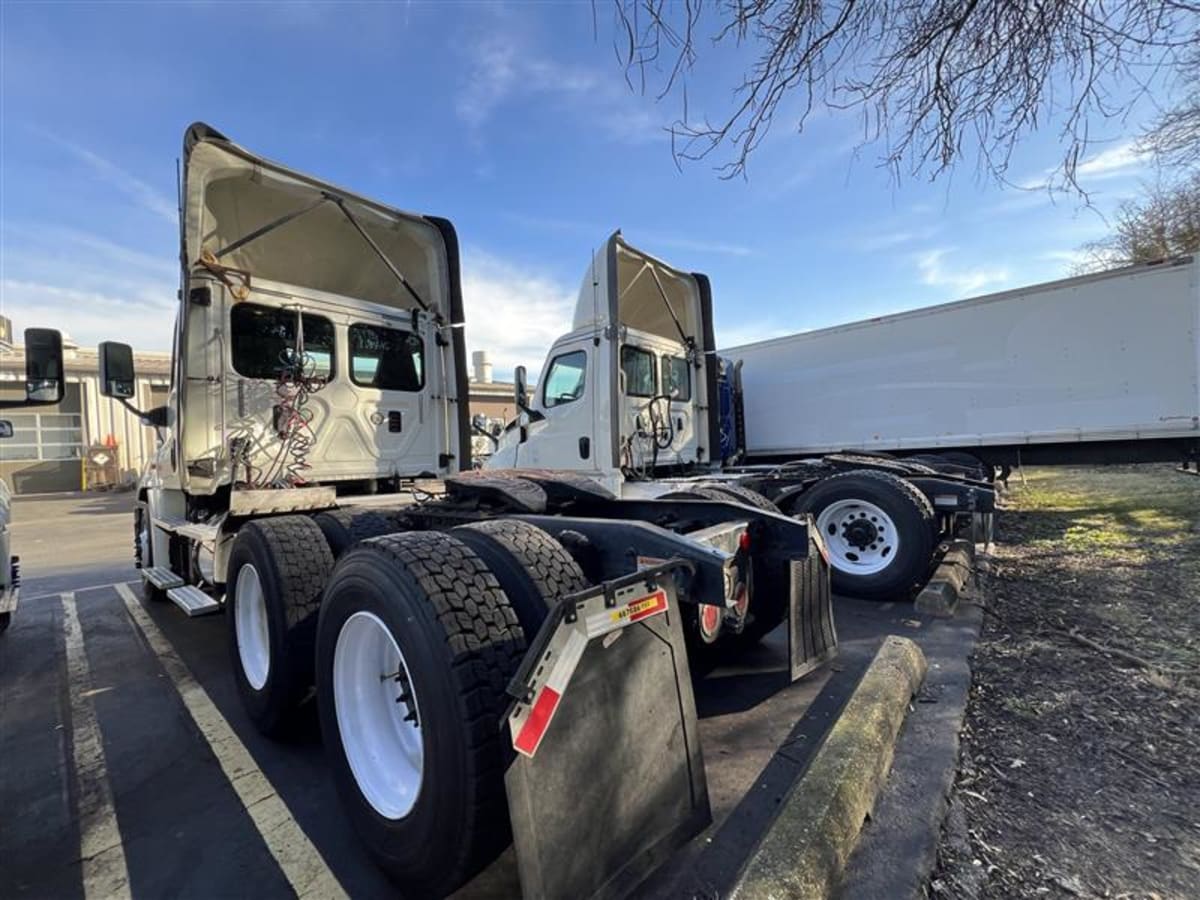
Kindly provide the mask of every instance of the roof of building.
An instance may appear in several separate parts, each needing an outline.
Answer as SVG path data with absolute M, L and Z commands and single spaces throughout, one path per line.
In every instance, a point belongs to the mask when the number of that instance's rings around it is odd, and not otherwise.
M 97 373 L 99 364 L 98 350 L 93 348 L 73 347 L 68 345 L 64 350 L 64 367 L 68 375 L 88 375 Z M 171 358 L 170 353 L 159 351 L 134 351 L 135 372 L 140 376 L 159 377 L 169 377 L 171 368 Z M 0 352 L 0 373 L 24 373 L 25 359 L 23 346 L 18 345 L 10 351 Z

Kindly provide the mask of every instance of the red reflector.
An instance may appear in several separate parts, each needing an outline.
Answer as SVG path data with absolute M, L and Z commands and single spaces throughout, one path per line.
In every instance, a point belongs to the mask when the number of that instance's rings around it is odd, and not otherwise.
M 750 535 L 748 531 L 745 531 L 740 534 L 738 541 L 739 549 L 743 551 L 748 551 L 751 543 Z
M 530 713 L 514 743 L 515 749 L 527 755 L 533 755 L 548 725 L 560 698 L 559 694 L 551 688 L 543 687 L 531 709 Z

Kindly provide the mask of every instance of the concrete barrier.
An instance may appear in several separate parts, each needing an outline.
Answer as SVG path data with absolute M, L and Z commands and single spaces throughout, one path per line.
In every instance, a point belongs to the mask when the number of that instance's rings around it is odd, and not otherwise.
M 738 900 L 803 900 L 826 897 L 832 892 L 855 845 L 862 826 L 890 770 L 896 740 L 912 698 L 924 680 L 927 665 L 921 650 L 908 638 L 888 636 L 807 769 L 782 802 L 780 812 L 748 862 L 732 894 Z

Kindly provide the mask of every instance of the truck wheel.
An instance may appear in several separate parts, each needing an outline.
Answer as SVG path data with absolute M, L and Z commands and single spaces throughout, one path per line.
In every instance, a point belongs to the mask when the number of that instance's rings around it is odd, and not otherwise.
M 313 658 L 318 613 L 323 591 L 334 561 L 317 524 L 306 516 L 291 515 L 249 522 L 238 531 L 229 560 L 226 608 L 230 651 L 236 680 L 244 706 L 258 730 L 269 736 L 280 736 L 295 722 L 296 714 L 314 681 Z
M 720 482 L 703 483 L 702 489 L 706 491 L 714 491 L 729 496 L 736 502 L 766 511 L 779 512 L 778 507 L 763 495 L 739 484 Z
M 500 725 L 507 703 L 505 689 L 524 655 L 526 642 L 517 618 L 495 576 L 470 548 L 451 533 L 409 532 L 368 540 L 347 551 L 337 564 L 323 602 L 317 638 L 317 694 L 323 739 L 340 796 L 358 833 L 379 864 L 400 883 L 406 897 L 441 897 L 453 891 L 486 865 L 511 841 L 504 787 L 504 769 L 512 752 Z
M 927 498 L 907 481 L 889 473 L 871 470 L 855 470 L 827 477 L 802 495 L 792 512 L 812 514 L 828 549 L 832 570 L 831 581 L 836 592 L 869 599 L 889 599 L 908 592 L 926 573 L 932 557 L 936 521 L 932 507 Z
M 555 538 L 531 524 L 517 520 L 500 519 L 458 527 L 450 532 L 475 552 L 497 578 L 515 613 L 528 641 L 533 639 L 549 611 L 559 599 L 588 587 L 589 583 L 577 562 Z
M 335 559 L 339 558 L 343 552 L 358 541 L 393 533 L 403 530 L 403 526 L 394 515 L 384 511 L 367 509 L 340 508 L 319 513 L 312 517 L 322 532 Z
M 134 545 L 135 567 L 139 569 L 145 569 L 154 567 L 152 542 L 150 536 L 151 521 L 148 504 L 139 502 L 135 508 L 134 515 Z M 153 601 L 160 601 L 166 598 L 166 593 L 152 585 L 148 580 L 142 579 L 142 592 L 145 599 Z

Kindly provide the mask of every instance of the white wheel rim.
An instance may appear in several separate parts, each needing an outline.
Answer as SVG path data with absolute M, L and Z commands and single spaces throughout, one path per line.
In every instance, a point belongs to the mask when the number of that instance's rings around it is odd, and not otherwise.
M 270 652 L 269 629 L 265 602 L 260 578 L 254 566 L 246 563 L 239 570 L 235 586 L 235 628 L 240 661 L 245 678 L 254 690 L 262 690 L 266 683 L 270 668 Z
M 148 520 L 149 514 L 148 509 L 142 513 L 142 525 L 139 532 L 140 554 L 141 564 L 143 568 L 147 568 L 151 567 L 150 551 L 150 537 Z
M 376 615 L 363 611 L 352 614 L 342 626 L 337 639 L 333 664 L 333 694 L 339 734 L 346 757 L 360 793 L 378 814 L 393 821 L 404 817 L 412 810 L 421 788 L 424 750 L 418 702 L 406 662 L 390 630 Z M 404 701 L 404 685 L 408 685 L 408 701 Z
M 900 545 L 900 535 L 895 523 L 885 511 L 873 503 L 855 499 L 846 499 L 833 502 L 817 515 L 817 528 L 826 543 L 831 566 L 847 574 L 865 576 L 881 572 L 895 561 Z

